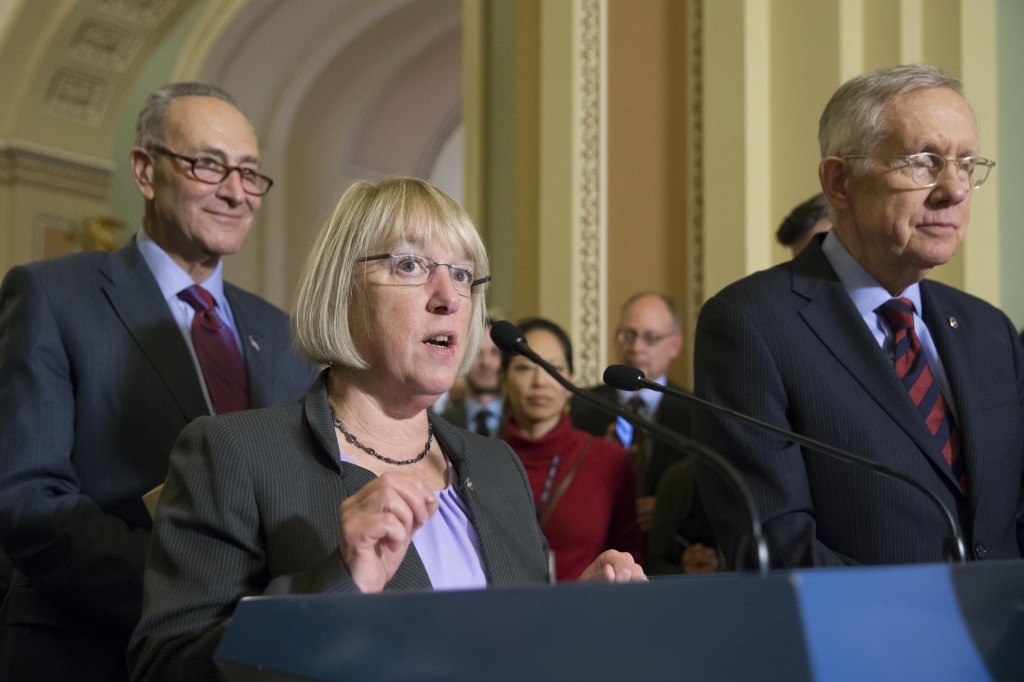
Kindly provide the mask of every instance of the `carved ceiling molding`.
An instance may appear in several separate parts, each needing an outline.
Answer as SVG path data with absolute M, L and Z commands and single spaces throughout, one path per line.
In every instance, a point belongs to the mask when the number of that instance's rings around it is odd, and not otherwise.
M 578 266 L 575 285 L 577 302 L 575 326 L 578 350 L 575 365 L 577 382 L 583 385 L 600 384 L 607 357 L 605 322 L 607 303 L 607 237 L 607 176 L 606 172 L 607 136 L 607 0 L 578 0 L 577 23 L 578 47 L 576 73 L 578 111 L 577 194 Z
M 42 103 L 42 113 L 94 127 L 102 126 L 109 112 L 109 105 L 116 99 L 116 93 L 128 86 L 127 75 L 145 50 L 147 42 L 157 38 L 160 25 L 171 21 L 174 8 L 188 9 L 180 0 L 92 0 L 80 3 L 81 9 L 71 13 L 67 21 L 76 27 L 66 45 L 51 44 L 50 50 L 62 56 L 48 68 L 53 71 L 39 76 L 50 79 Z
M 149 27 L 153 27 L 159 24 L 180 0 L 97 0 L 97 5 L 102 12 L 110 16 L 130 22 Z
M 97 127 L 102 121 L 114 91 L 114 84 L 107 80 L 62 67 L 54 75 L 47 90 L 44 102 L 44 110 L 51 115 Z
M 0 183 L 11 185 L 25 183 L 82 194 L 101 199 L 108 197 L 113 164 L 107 160 L 93 159 L 21 140 L 13 140 L 6 143 L 0 141 Z
M 134 32 L 109 23 L 88 18 L 82 23 L 71 42 L 68 54 L 74 60 L 117 73 L 124 73 L 139 52 L 144 42 L 142 36 Z

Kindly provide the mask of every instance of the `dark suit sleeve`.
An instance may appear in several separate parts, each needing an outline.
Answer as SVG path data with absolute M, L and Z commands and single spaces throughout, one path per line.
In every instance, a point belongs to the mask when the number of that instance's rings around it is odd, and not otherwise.
M 313 570 L 298 574 L 279 576 L 271 580 L 250 464 L 240 440 L 221 419 L 206 417 L 194 421 L 183 431 L 171 455 L 168 476 L 159 501 L 145 574 L 145 598 L 142 618 L 131 640 L 128 655 L 133 680 L 217 679 L 212 656 L 238 602 L 248 595 L 359 591 L 348 574 L 337 549 Z
M 682 574 L 681 561 L 681 553 L 677 551 L 678 543 L 675 539 L 681 521 L 691 513 L 696 497 L 696 486 L 694 478 L 694 468 L 691 460 L 684 460 L 667 468 L 658 483 L 656 494 L 656 505 L 651 527 L 647 539 L 645 571 L 652 575 Z
M 782 438 L 766 435 L 702 410 L 694 414 L 694 433 L 696 438 L 729 459 L 741 473 L 758 507 L 774 567 L 833 566 L 855 563 L 831 550 L 816 539 L 814 510 L 801 448 Z M 695 342 L 695 391 L 698 396 L 787 429 L 792 429 L 788 416 L 787 391 L 770 349 L 760 331 L 742 309 L 721 295 L 705 303 L 699 317 Z M 697 468 L 699 490 L 726 559 L 732 562 L 747 525 L 745 508 L 721 478 L 704 466 Z
M 1004 319 L 1011 337 L 1011 341 L 1014 352 L 1015 377 L 1018 389 L 1021 409 L 1020 419 L 1024 424 L 1024 347 L 1018 334 L 1011 321 L 1004 314 Z M 1022 557 L 1024 554 L 1024 474 L 1022 478 L 1018 500 L 1016 520 L 1016 532 L 1018 547 Z M 1024 460 L 1024 441 L 1020 445 L 1020 457 Z
M 48 597 L 111 628 L 129 631 L 136 624 L 141 607 L 141 579 L 150 533 L 128 526 L 120 519 L 103 511 L 96 502 L 82 493 L 72 460 L 75 437 L 75 381 L 48 294 L 30 268 L 16 267 L 9 272 L 0 291 L 0 540 L 18 571 L 25 574 L 33 587 Z
M 599 437 L 607 437 L 609 425 L 615 421 L 615 416 L 606 413 L 578 397 L 574 397 L 570 402 L 570 418 L 573 427 Z M 614 389 L 603 390 L 599 387 L 595 389 L 589 389 L 588 392 L 599 398 L 615 403 L 616 399 Z

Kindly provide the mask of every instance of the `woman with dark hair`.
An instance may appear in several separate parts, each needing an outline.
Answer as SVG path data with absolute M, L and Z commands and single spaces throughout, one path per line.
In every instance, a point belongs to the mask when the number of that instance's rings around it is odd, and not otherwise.
M 819 193 L 794 208 L 784 220 L 778 229 L 776 236 L 780 244 L 790 247 L 794 258 L 801 252 L 815 235 L 830 230 L 832 226 L 828 213 L 828 204 L 823 194 Z
M 501 381 L 509 412 L 502 437 L 518 455 L 526 470 L 533 493 L 538 520 L 555 559 L 556 576 L 559 581 L 574 580 L 605 550 L 612 549 L 630 553 L 638 563 L 642 560 L 642 535 L 636 520 L 635 483 L 627 453 L 621 446 L 604 438 L 597 438 L 571 426 L 567 410 L 570 394 L 542 369 L 524 357 L 506 355 L 502 359 Z M 573 373 L 571 340 L 559 326 L 545 319 L 535 318 L 518 325 L 531 348 L 571 381 Z

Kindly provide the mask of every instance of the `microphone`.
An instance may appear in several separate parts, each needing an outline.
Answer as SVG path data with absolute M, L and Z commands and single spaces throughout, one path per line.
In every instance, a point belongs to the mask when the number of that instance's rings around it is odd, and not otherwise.
M 741 540 L 733 563 L 739 570 L 766 575 L 769 569 L 769 558 L 767 544 L 763 536 L 758 510 L 742 477 L 733 465 L 716 452 L 692 439 L 684 437 L 664 427 L 644 419 L 638 415 L 580 389 L 566 379 L 553 367 L 531 350 L 519 329 L 509 321 L 496 321 L 491 328 L 491 337 L 498 348 L 504 352 L 525 357 L 542 368 L 567 390 L 601 410 L 619 416 L 645 431 L 654 439 L 676 449 L 686 452 L 715 470 L 730 483 L 736 495 L 745 503 L 748 513 L 749 531 Z
M 782 436 L 786 439 L 842 461 L 864 467 L 879 474 L 900 480 L 912 486 L 928 497 L 944 516 L 949 533 L 943 544 L 943 557 L 946 561 L 964 563 L 966 554 L 964 542 L 955 517 L 941 499 L 935 493 L 913 478 L 891 468 L 868 459 L 746 415 L 735 410 L 714 404 L 689 392 L 672 389 L 646 379 L 643 372 L 633 367 L 624 365 L 612 365 L 607 368 L 603 376 L 605 383 L 614 388 L 630 392 L 646 388 L 677 397 L 715 412 L 730 416 L 752 426 L 760 431 Z

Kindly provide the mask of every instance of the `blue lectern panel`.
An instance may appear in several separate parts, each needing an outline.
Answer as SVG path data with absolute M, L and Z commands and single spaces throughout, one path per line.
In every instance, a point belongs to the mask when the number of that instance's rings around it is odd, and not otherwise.
M 215 657 L 230 679 L 275 682 L 290 680 L 615 680 L 811 680 L 822 682 L 853 680 L 1024 681 L 1024 560 L 952 566 L 941 565 L 832 569 L 773 574 L 765 578 L 731 575 L 656 580 L 649 585 L 581 585 L 444 593 L 402 593 L 351 596 L 321 595 L 247 599 L 239 605 Z
M 948 565 L 938 564 L 928 566 L 838 569 L 794 572 L 793 577 L 800 603 L 806 637 L 815 677 L 820 680 L 859 682 L 863 680 L 912 682 L 918 680 L 925 682 L 987 682 L 991 679 L 963 621 L 956 598 Z
M 225 673 L 238 680 L 530 680 L 785 680 L 795 682 L 811 679 L 793 589 L 785 575 L 768 578 L 721 576 L 709 578 L 656 581 L 649 585 L 562 585 L 551 588 L 489 590 L 470 592 L 295 597 L 243 600 L 215 656 Z

